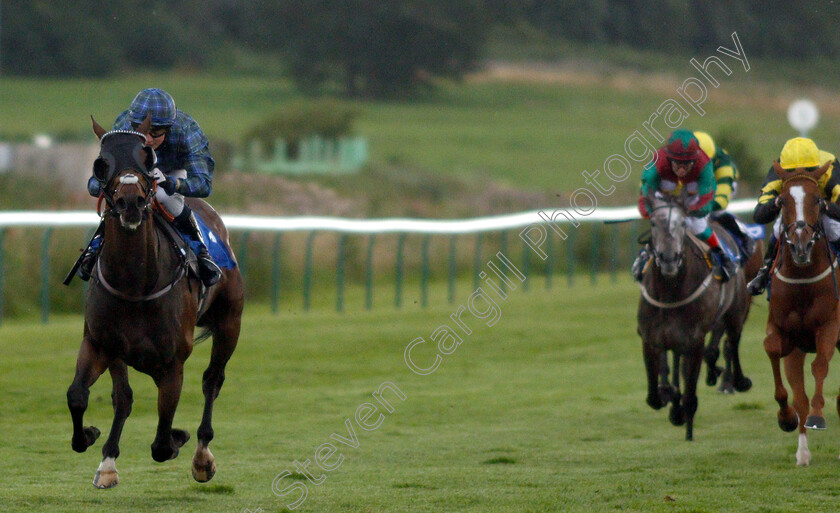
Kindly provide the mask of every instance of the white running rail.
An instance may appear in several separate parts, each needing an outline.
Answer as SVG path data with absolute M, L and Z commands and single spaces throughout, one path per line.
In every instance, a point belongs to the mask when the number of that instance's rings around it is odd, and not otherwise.
M 456 220 L 411 219 L 406 218 L 361 219 L 313 216 L 296 216 L 282 217 L 235 215 L 223 215 L 222 218 L 228 229 L 263 231 L 328 231 L 365 234 L 386 233 L 462 234 L 521 228 L 534 224 L 547 223 L 538 213 L 543 212 L 551 216 L 555 210 L 548 207 L 541 211 L 537 210 L 513 214 Z M 0 211 L 0 227 L 96 227 L 100 219 L 94 212 L 84 211 Z M 602 207 L 585 217 L 567 209 L 563 209 L 580 222 L 594 222 L 631 220 L 640 218 L 636 206 L 628 207 Z M 731 202 L 727 210 L 734 213 L 747 213 L 753 210 L 758 200 L 744 199 Z M 556 216 L 557 222 L 567 222 L 564 216 Z

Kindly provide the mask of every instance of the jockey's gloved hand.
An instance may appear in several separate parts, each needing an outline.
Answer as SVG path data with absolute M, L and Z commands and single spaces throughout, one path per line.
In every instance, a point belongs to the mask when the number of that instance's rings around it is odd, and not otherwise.
M 692 194 L 687 197 L 686 204 L 689 207 L 693 207 L 697 204 L 698 204 L 700 200 L 700 196 L 697 194 Z
M 167 176 L 164 181 L 159 183 L 159 187 L 161 187 L 166 193 L 168 195 L 172 196 L 176 191 L 178 183 L 178 180 L 172 177 Z
M 158 168 L 154 168 L 152 172 L 152 176 L 156 183 L 160 184 L 166 180 L 166 175 Z

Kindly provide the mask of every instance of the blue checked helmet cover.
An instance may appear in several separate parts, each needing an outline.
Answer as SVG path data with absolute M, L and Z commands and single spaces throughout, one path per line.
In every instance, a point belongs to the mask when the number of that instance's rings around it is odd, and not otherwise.
M 176 118 L 176 109 L 174 99 L 165 91 L 158 88 L 148 88 L 139 92 L 133 100 L 129 109 L 129 118 L 131 123 L 139 124 L 143 122 L 147 114 L 151 113 L 151 122 L 152 126 L 156 126 L 167 127 L 172 125 Z

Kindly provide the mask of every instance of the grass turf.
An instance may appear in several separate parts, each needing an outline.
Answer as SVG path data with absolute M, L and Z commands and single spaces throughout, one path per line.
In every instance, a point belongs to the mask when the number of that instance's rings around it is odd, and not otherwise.
M 271 315 L 258 305 L 247 310 L 240 346 L 228 367 L 228 378 L 216 406 L 214 451 L 219 471 L 211 483 L 193 483 L 188 467 L 196 439 L 190 441 L 176 460 L 157 465 L 148 453 L 156 422 L 154 386 L 148 377 L 131 371 L 135 405 L 123 434 L 118 465 L 122 481 L 116 489 L 101 491 L 90 486 L 104 439 L 80 456 L 69 448 L 71 428 L 64 395 L 72 376 L 82 321 L 78 316 L 55 316 L 48 326 L 13 321 L 0 328 L 0 397 L 1 462 L 0 503 L 3 511 L 76 512 L 122 508 L 134 511 L 281 511 L 298 496 L 279 497 L 272 493 L 272 481 L 286 469 L 293 475 L 280 481 L 277 490 L 305 479 L 293 463 L 313 459 L 319 446 L 332 441 L 344 459 L 338 469 L 326 473 L 309 464 L 313 477 L 325 476 L 321 485 L 308 484 L 308 497 L 296 511 L 343 512 L 509 512 L 537 511 L 740 512 L 830 511 L 836 498 L 838 420 L 827 407 L 827 432 L 811 433 L 812 466 L 795 468 L 796 435 L 782 433 L 776 425 L 771 374 L 761 344 L 767 303 L 756 301 L 742 344 L 745 371 L 755 382 L 751 392 L 725 397 L 701 384 L 694 442 L 684 442 L 684 429 L 670 426 L 665 411 L 655 412 L 644 405 L 645 383 L 639 339 L 635 333 L 636 287 L 624 276 L 614 285 L 605 280 L 593 288 L 581 281 L 573 288 L 536 281 L 498 302 L 501 317 L 490 327 L 467 312 L 463 317 L 473 333 L 429 375 L 415 375 L 406 366 L 403 349 L 418 336 L 430 342 L 416 346 L 411 358 L 426 367 L 436 358 L 431 333 L 465 302 L 472 283 L 460 283 L 455 303 L 447 304 L 445 286 L 435 286 L 429 309 L 409 304 L 399 311 L 387 306 L 368 312 L 355 307 L 340 315 L 327 309 Z M 209 358 L 210 342 L 198 346 L 187 364 L 185 388 L 174 424 L 195 434 L 201 411 L 200 375 Z M 383 382 L 393 382 L 405 395 L 405 401 L 389 396 L 394 412 L 385 414 L 379 427 L 368 431 L 360 428 L 353 414 Z M 106 431 L 111 421 L 110 380 L 104 376 L 92 389 L 86 422 Z M 332 434 L 348 437 L 348 419 L 359 443 L 356 449 L 334 441 Z M 829 376 L 826 391 L 837 390 L 836 372 Z

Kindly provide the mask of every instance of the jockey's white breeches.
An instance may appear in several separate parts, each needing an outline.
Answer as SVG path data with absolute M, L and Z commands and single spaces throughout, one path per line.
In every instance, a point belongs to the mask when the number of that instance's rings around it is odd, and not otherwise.
M 840 237 L 840 222 L 822 214 L 821 219 L 827 239 L 831 242 L 836 242 Z M 773 227 L 773 233 L 777 240 L 780 239 L 782 231 L 782 221 L 781 217 L 777 217 Z
M 170 196 L 159 186 L 155 197 L 160 204 L 174 217 L 180 215 L 184 208 L 185 198 L 181 194 L 175 193 Z M 187 179 L 187 171 L 184 169 L 179 169 L 166 174 L 169 176 L 179 179 Z
M 708 227 L 708 215 L 702 217 L 693 217 L 689 216 L 685 217 L 685 222 L 686 226 L 690 231 L 694 235 L 698 235 L 705 231 Z

